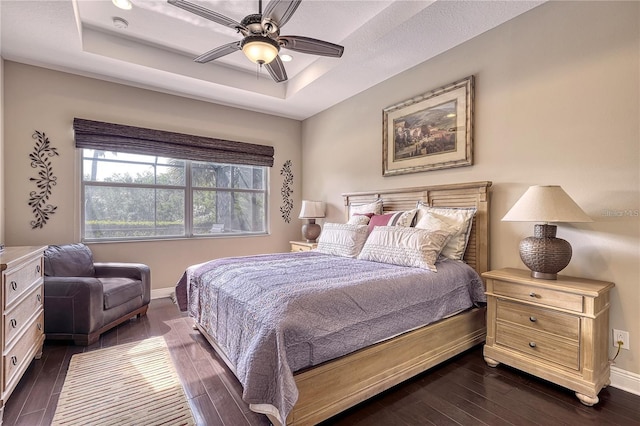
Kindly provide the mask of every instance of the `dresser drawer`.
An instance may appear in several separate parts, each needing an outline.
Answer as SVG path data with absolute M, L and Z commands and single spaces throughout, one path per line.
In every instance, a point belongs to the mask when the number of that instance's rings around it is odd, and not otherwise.
M 504 323 L 498 322 L 496 325 L 496 343 L 506 347 L 526 354 L 538 359 L 544 359 L 553 363 L 559 365 L 575 370 L 580 370 L 579 357 L 579 343 L 564 339 L 556 338 L 543 332 L 531 329 L 514 327 Z
M 22 371 L 26 368 L 25 363 L 28 365 L 34 356 L 28 356 L 36 344 L 40 344 L 43 338 L 43 333 L 44 325 L 43 321 L 44 315 L 43 311 L 40 311 L 39 315 L 28 325 L 25 333 L 10 347 L 5 351 L 3 356 L 4 380 L 3 387 L 5 388 L 9 386 L 14 376 Z
M 493 291 L 498 296 L 503 296 L 559 308 L 579 312 L 583 312 L 583 298 L 581 295 L 568 293 L 545 288 L 518 284 L 496 280 L 493 280 Z
M 4 309 L 9 309 L 12 303 L 33 285 L 37 281 L 42 278 L 42 257 L 37 257 L 27 262 L 12 270 L 5 272 L 3 285 L 4 293 Z
M 41 311 L 43 304 L 43 285 L 37 285 L 28 296 L 10 310 L 4 313 L 4 335 L 5 337 L 3 349 L 11 345 L 14 338 L 19 335 L 26 326 L 29 320 L 33 317 L 34 313 Z
M 497 310 L 496 317 L 497 321 L 504 321 L 556 335 L 560 337 L 578 341 L 580 333 L 580 317 L 566 313 L 501 299 L 497 299 Z

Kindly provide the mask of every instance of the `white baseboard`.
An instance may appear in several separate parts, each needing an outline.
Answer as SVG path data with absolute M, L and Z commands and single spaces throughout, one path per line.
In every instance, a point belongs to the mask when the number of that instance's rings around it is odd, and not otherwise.
M 167 287 L 169 288 L 153 289 L 151 291 L 151 299 L 166 298 L 173 298 L 174 293 L 176 288 L 172 287 Z
M 640 396 L 640 374 L 633 373 L 613 366 L 610 369 L 610 374 L 611 386 Z M 175 287 L 166 287 L 168 288 L 152 289 L 151 292 L 151 299 L 166 298 L 174 298 Z
M 611 386 L 625 391 L 640 396 L 640 374 L 633 373 L 613 366 L 610 369 L 610 374 Z

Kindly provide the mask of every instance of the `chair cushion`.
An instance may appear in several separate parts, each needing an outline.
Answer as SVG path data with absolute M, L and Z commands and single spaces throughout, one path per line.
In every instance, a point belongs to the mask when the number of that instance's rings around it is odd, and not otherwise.
M 93 258 L 91 250 L 85 244 L 70 244 L 61 246 L 53 245 L 48 246 L 44 253 L 45 268 L 44 272 L 46 276 L 65 277 L 93 277 L 95 273 L 93 262 Z
M 142 299 L 143 290 L 141 281 L 128 278 L 111 278 L 97 278 L 103 285 L 104 310 L 107 310 L 121 305 L 133 299 L 138 298 Z

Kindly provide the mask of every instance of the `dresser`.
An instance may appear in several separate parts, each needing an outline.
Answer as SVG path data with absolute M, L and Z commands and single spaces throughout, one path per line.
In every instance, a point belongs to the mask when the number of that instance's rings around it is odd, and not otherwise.
M 44 265 L 43 254 L 46 247 L 36 246 L 24 246 L 22 247 L 6 247 L 0 254 L 0 265 L 2 276 L 1 299 L 2 312 L 1 331 L 2 355 L 2 367 L 0 371 L 0 423 L 6 402 L 33 358 L 39 359 L 42 354 L 42 349 L 45 337 L 44 333 L 43 310 L 43 273 Z
M 530 271 L 508 268 L 483 273 L 487 286 L 487 333 L 484 355 L 486 363 L 495 368 L 500 362 L 575 391 L 577 397 L 583 404 L 591 406 L 598 403 L 598 392 L 609 383 L 610 374 L 608 358 L 609 330 L 609 290 L 614 287 L 613 283 L 559 275 L 557 280 L 534 279 L 530 275 Z
M 314 249 L 317 247 L 317 243 L 313 243 L 304 241 L 290 241 L 291 248 L 291 252 L 309 251 Z

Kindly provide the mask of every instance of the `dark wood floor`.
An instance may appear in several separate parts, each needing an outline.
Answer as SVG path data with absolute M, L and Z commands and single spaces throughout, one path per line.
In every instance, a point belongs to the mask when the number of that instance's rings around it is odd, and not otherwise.
M 609 387 L 600 392 L 600 404 L 590 408 L 581 404 L 570 391 L 506 367 L 490 368 L 483 362 L 481 347 L 476 347 L 443 364 L 376 397 L 324 423 L 323 425 L 582 425 L 640 425 L 640 397 Z M 191 328 L 189 320 L 182 315 L 170 299 L 153 300 L 146 317 L 138 320 L 134 319 L 103 335 L 95 345 L 85 348 L 57 343 L 46 342 L 42 358 L 33 362 L 7 403 L 4 415 L 4 425 L 49 425 L 52 418 L 72 354 L 163 335 L 169 347 L 198 424 L 234 426 L 249 425 L 269 425 L 267 418 L 251 412 L 241 398 L 241 388 L 238 382 L 198 332 Z

